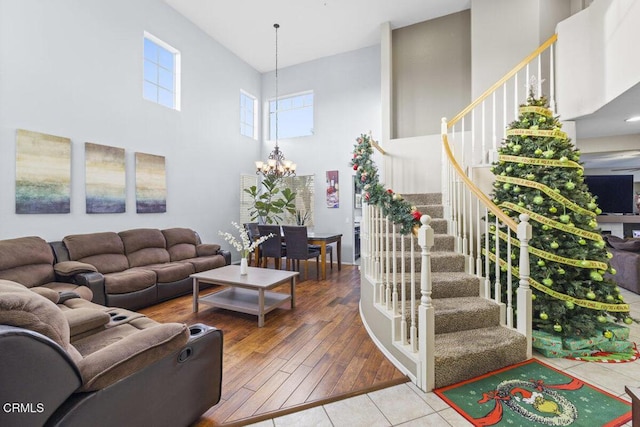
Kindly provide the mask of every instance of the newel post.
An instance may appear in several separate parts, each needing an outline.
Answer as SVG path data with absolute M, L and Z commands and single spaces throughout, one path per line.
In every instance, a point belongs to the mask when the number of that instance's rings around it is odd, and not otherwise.
M 529 245 L 528 243 L 532 236 L 532 228 L 529 222 L 529 215 L 525 214 L 519 216 L 520 222 L 517 229 L 517 235 L 520 242 L 520 247 L 519 270 L 520 276 L 519 285 L 517 293 L 517 330 L 527 337 L 527 357 L 532 358 L 532 293 L 529 280 L 530 276 Z
M 422 224 L 418 232 L 418 243 L 421 248 L 421 298 L 418 312 L 419 342 L 419 356 L 422 363 L 421 374 L 419 378 L 420 383 L 419 386 L 424 391 L 431 391 L 435 385 L 435 358 L 434 354 L 435 340 L 435 310 L 432 303 L 431 250 L 434 244 L 434 232 L 430 224 L 432 218 L 428 215 L 422 215 L 420 219 Z

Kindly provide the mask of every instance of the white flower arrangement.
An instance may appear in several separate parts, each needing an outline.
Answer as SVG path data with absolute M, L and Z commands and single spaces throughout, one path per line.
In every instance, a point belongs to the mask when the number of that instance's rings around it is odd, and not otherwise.
M 219 231 L 219 235 L 223 236 L 223 238 L 233 246 L 237 251 L 241 253 L 242 258 L 247 258 L 250 253 L 255 250 L 256 247 L 268 239 L 275 235 L 272 233 L 266 236 L 262 236 L 258 239 L 252 242 L 249 238 L 247 231 L 244 227 L 235 222 L 230 223 L 240 232 L 240 241 L 231 233 Z

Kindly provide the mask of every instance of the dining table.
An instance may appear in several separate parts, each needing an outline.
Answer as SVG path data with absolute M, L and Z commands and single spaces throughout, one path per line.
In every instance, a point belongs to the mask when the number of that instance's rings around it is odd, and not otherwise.
M 326 248 L 328 244 L 336 243 L 337 259 L 338 270 L 341 271 L 341 242 L 342 234 L 335 233 L 313 232 L 309 232 L 307 238 L 308 244 L 320 246 L 320 250 L 321 274 L 322 280 L 326 280 Z
M 327 246 L 331 244 L 336 243 L 337 260 L 338 270 L 341 271 L 341 244 L 342 234 L 333 232 L 317 232 L 308 232 L 307 239 L 309 245 L 316 245 L 320 247 L 320 261 L 321 279 L 326 281 L 326 262 Z M 259 262 L 259 245 L 255 250 L 254 254 L 255 262 L 254 266 L 258 266 Z M 282 240 L 284 241 L 284 236 L 282 236 Z

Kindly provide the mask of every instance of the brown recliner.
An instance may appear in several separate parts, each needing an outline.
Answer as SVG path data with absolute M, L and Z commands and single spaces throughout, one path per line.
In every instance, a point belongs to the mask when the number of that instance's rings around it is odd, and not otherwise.
M 30 236 L 12 239 L 0 240 L 0 279 L 10 280 L 20 283 L 29 288 L 43 287 L 48 288 L 60 293 L 72 292 L 91 302 L 93 295 L 92 290 L 87 287 L 61 280 L 62 277 L 80 272 L 96 271 L 91 265 L 70 262 L 65 264 L 60 264 L 61 270 L 57 273 L 54 268 L 54 254 L 49 244 L 41 238 L 36 236 Z
M 220 400 L 222 368 L 222 331 L 199 323 L 190 327 L 177 323 L 158 323 L 138 313 L 118 308 L 104 307 L 79 298 L 73 298 L 57 304 L 59 296 L 55 291 L 37 293 L 16 282 L 0 280 L 0 385 L 0 401 L 5 405 L 0 413 L 0 426 L 138 426 L 142 425 L 165 426 L 187 426 Z

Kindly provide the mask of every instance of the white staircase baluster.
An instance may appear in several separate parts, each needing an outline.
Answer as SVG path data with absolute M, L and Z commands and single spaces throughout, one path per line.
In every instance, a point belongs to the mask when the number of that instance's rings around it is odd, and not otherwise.
M 432 299 L 431 258 L 430 251 L 434 243 L 434 237 L 433 230 L 430 226 L 431 217 L 424 214 L 421 218 L 422 225 L 418 233 L 418 243 L 421 248 L 421 301 L 419 309 L 419 320 L 420 330 L 424 332 L 419 335 L 419 351 L 423 358 L 423 391 L 430 391 L 435 387 L 435 310 L 432 303 Z
M 532 236 L 532 228 L 529 222 L 529 216 L 525 214 L 519 216 L 520 222 L 517 229 L 517 236 L 520 242 L 519 274 L 520 276 L 519 287 L 517 297 L 518 308 L 517 319 L 517 330 L 528 338 L 532 336 L 532 293 L 529 282 L 530 272 L 529 250 L 528 243 Z M 527 339 L 527 357 L 532 357 L 532 346 L 531 339 Z
M 397 257 L 398 257 L 396 245 L 396 224 L 392 224 L 392 265 L 393 269 L 391 283 L 392 289 L 392 293 L 391 304 L 394 315 L 398 314 L 398 294 L 397 261 Z

